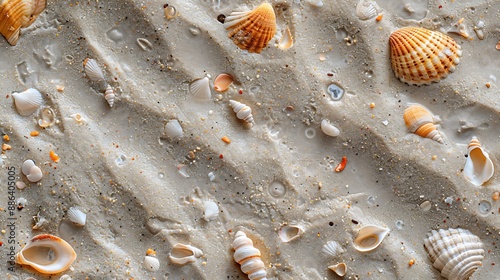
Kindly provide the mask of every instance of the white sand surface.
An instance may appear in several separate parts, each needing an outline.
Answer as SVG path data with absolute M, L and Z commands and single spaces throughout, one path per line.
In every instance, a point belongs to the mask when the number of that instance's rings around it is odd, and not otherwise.
M 481 238 L 486 252 L 483 264 L 470 279 L 495 279 L 500 272 L 499 238 L 500 234 L 500 202 L 492 200 L 492 193 L 500 190 L 498 170 L 486 184 L 477 188 L 462 176 L 469 139 L 477 136 L 497 167 L 500 162 L 500 52 L 494 48 L 500 38 L 500 1 L 378 1 L 383 20 L 360 20 L 356 15 L 357 0 L 270 1 L 276 13 L 278 32 L 260 55 L 242 51 L 230 40 L 217 15 L 255 8 L 260 1 L 140 1 L 48 1 L 46 9 L 29 28 L 23 29 L 16 47 L 0 37 L 0 133 L 9 136 L 11 148 L 1 156 L 0 228 L 6 231 L 1 237 L 0 279 L 59 279 L 64 273 L 75 279 L 247 279 L 233 259 L 231 245 L 235 232 L 242 229 L 261 251 L 269 279 L 339 279 L 327 266 L 343 261 L 349 266 L 345 279 L 440 279 L 439 272 L 433 268 L 422 241 L 432 229 L 465 228 Z M 418 87 L 401 83 L 390 68 L 389 34 L 403 26 L 418 26 L 445 32 L 462 17 L 471 38 L 448 32 L 462 47 L 463 57 L 455 72 L 439 83 Z M 9 230 L 7 175 L 9 167 L 16 167 L 16 180 L 27 183 L 25 190 L 16 189 L 15 198 L 27 198 L 25 208 L 16 211 L 16 253 L 33 235 L 48 233 L 62 237 L 72 245 L 78 256 L 69 270 L 51 277 L 17 264 L 14 272 L 7 270 Z M 421 103 L 439 117 L 444 144 L 409 133 L 402 118 L 408 103 Z M 38 126 L 39 112 L 25 118 L 17 113 L 11 94 L 34 87 L 43 94 L 43 105 L 54 110 L 57 122 L 44 130 Z M 230 73 L 236 80 L 224 94 L 213 91 L 211 101 L 195 102 L 188 92 L 189 82 L 209 75 L 211 84 L 219 73 Z M 377 249 L 364 254 L 355 250 L 352 243 L 362 225 L 380 225 L 392 230 Z M 89 57 L 97 61 L 117 96 L 113 109 L 109 107 L 98 86 L 85 77 L 82 62 Z M 205 254 L 194 263 L 181 266 L 173 264 L 167 257 L 175 243 L 192 244 Z M 237 119 L 229 104 L 230 98 L 251 106 L 255 123 L 250 129 Z M 33 159 L 45 175 L 39 183 L 30 183 L 20 171 L 25 159 Z M 305 230 L 300 237 L 286 244 L 279 239 L 278 231 L 282 224 L 301 225 Z M 86 225 L 78 228 L 69 221 L 66 213 L 70 206 L 77 206 L 88 215 Z M 149 272 L 141 265 L 148 248 L 154 249 L 161 264 L 159 271 Z M 164 126 L 171 119 L 179 120 L 185 135 L 177 140 L 167 139 Z M 222 213 L 209 223 L 202 218 L 205 200 L 217 201 Z M 287 26 L 294 36 L 294 46 L 285 51 L 275 47 Z M 346 251 L 334 257 L 323 254 L 320 249 L 329 241 L 337 241 Z M 327 119 L 342 131 L 338 137 L 329 137 L 320 130 L 321 120 Z M 326 89 L 332 82 L 346 90 L 341 101 L 333 101 Z M 164 17 L 163 4 L 176 7 L 179 16 L 169 20 Z M 483 40 L 479 40 L 473 28 L 481 19 L 485 24 Z M 32 230 L 37 213 L 47 219 L 40 229 Z M 332 171 L 345 155 L 348 164 L 341 173 Z M 432 208 L 425 213 L 418 205 L 430 200 Z M 80 125 L 70 115 L 80 113 L 86 121 Z M 48 155 L 52 149 L 61 159 L 55 164 Z M 231 144 L 221 141 L 222 136 L 230 137 Z M 212 182 L 208 175 L 211 171 L 216 176 Z M 39 131 L 39 136 L 30 136 L 31 131 Z

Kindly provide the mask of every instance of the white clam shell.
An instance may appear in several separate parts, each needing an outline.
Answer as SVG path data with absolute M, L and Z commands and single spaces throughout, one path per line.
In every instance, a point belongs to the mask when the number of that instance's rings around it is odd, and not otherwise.
M 22 116 L 28 116 L 32 114 L 42 105 L 43 99 L 41 94 L 37 89 L 31 88 L 25 91 L 11 94 L 14 100 L 15 106 L 18 112 Z
M 468 150 L 468 156 L 466 160 L 465 166 L 463 170 L 464 177 L 476 186 L 479 186 L 490 180 L 494 173 L 494 165 L 487 152 L 482 148 L 480 142 L 474 136 L 469 143 Z
M 184 265 L 188 263 L 195 262 L 197 258 L 201 257 L 204 253 L 199 249 L 193 246 L 179 243 L 176 243 L 172 249 L 170 255 L 169 253 L 169 258 L 172 263 L 179 265 Z
M 154 272 L 158 270 L 160 266 L 160 262 L 159 261 L 156 257 L 150 256 L 145 256 L 143 263 L 144 268 L 149 271 Z
M 197 79 L 191 82 L 189 86 L 189 91 L 191 95 L 192 98 L 196 101 L 209 101 L 211 98 L 211 92 L 210 88 L 209 79 L 206 77 L 198 79 Z
M 286 243 L 291 241 L 297 238 L 304 233 L 304 229 L 302 226 L 298 225 L 284 225 L 279 229 L 278 234 L 281 240 L 281 241 Z
M 68 219 L 75 224 L 80 226 L 84 226 L 86 223 L 86 214 L 81 211 L 78 207 L 70 207 L 68 211 L 67 210 Z
M 390 229 L 382 227 L 375 225 L 364 225 L 359 231 L 358 235 L 354 241 L 353 245 L 355 249 L 361 252 L 367 252 L 373 250 L 379 246 L 387 234 L 389 233 Z
M 75 260 L 77 256 L 71 245 L 59 237 L 48 234 L 41 234 L 32 238 L 21 251 L 16 254 L 16 263 L 30 266 L 41 273 L 48 274 L 55 274 L 67 270 Z
M 329 256 L 336 257 L 341 254 L 345 252 L 345 250 L 338 242 L 334 241 L 328 241 L 322 248 L 322 252 Z
M 244 104 L 234 100 L 230 100 L 230 105 L 235 113 L 237 118 L 243 120 L 248 123 L 253 125 L 254 124 L 254 120 L 252 115 L 252 111 L 250 107 Z
M 334 272 L 339 276 L 343 277 L 346 274 L 347 270 L 347 266 L 344 262 L 333 265 L 327 267 Z
M 360 20 L 366 20 L 376 17 L 380 10 L 380 8 L 376 2 L 372 0 L 360 0 L 357 5 L 356 8 L 356 14 Z
M 327 119 L 323 119 L 320 126 L 322 131 L 327 135 L 332 137 L 336 137 L 340 135 L 340 130 L 329 122 Z
M 79 113 L 75 113 L 75 114 L 70 115 L 71 118 L 75 120 L 78 124 L 83 124 L 87 121 L 86 120 L 83 116 L 83 115 Z
M 431 231 L 428 236 L 424 241 L 424 246 L 428 253 L 434 268 L 438 269 L 441 273 L 442 277 L 452 280 L 467 280 L 475 272 L 478 267 L 482 266 L 482 262 L 484 258 L 484 253 L 483 244 L 479 238 L 467 230 L 459 228 L 455 229 L 451 228 L 446 230 L 442 229 Z
M 234 260 L 241 265 L 241 269 L 246 275 L 247 273 L 249 279 L 254 279 L 267 280 L 266 275 L 265 266 L 261 259 L 261 253 L 257 248 L 253 247 L 253 243 L 251 239 L 247 237 L 243 231 L 239 231 L 235 234 L 235 238 L 232 244 L 233 249 L 234 248 L 235 252 L 233 256 Z
M 113 107 L 115 100 L 116 96 L 112 87 L 108 84 L 105 91 L 104 96 L 110 107 Z
M 101 69 L 95 60 L 87 58 L 84 62 L 84 69 L 85 73 L 89 79 L 95 82 L 99 81 L 104 80 L 104 75 Z
M 174 139 L 181 138 L 183 135 L 183 130 L 178 120 L 174 119 L 173 120 L 169 120 L 166 124 L 164 128 L 165 129 L 165 133 L 168 138 Z
M 207 221 L 210 221 L 216 219 L 218 216 L 220 211 L 218 205 L 213 201 L 206 201 L 204 204 L 204 214 L 203 218 Z

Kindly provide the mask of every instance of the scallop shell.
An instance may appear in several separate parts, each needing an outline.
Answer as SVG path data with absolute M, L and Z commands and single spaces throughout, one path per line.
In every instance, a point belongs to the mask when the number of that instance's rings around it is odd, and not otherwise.
M 169 258 L 172 263 L 180 265 L 184 265 L 188 263 L 195 262 L 197 258 L 201 257 L 204 253 L 199 249 L 193 246 L 179 243 L 176 243 L 172 249 L 170 255 L 169 253 Z
M 115 96 L 113 88 L 108 84 L 104 94 L 104 96 L 110 107 L 113 107 L 115 100 Z
M 189 91 L 193 99 L 197 101 L 207 101 L 211 99 L 211 92 L 210 90 L 209 79 L 206 77 L 198 79 L 197 79 L 191 82 L 189 86 Z
M 410 132 L 414 133 L 422 137 L 432 139 L 440 143 L 443 143 L 443 139 L 434 123 L 434 119 L 432 113 L 423 106 L 418 104 L 411 104 L 404 112 L 404 121 Z
M 468 155 L 463 172 L 466 179 L 467 179 L 476 186 L 479 186 L 490 180 L 494 173 L 494 165 L 487 152 L 482 148 L 480 143 L 476 137 L 473 137 L 470 141 L 468 147 Z
M 93 59 L 86 58 L 83 63 L 85 73 L 89 79 L 95 82 L 99 81 L 104 80 L 104 75 L 101 69 L 95 60 Z
M 23 174 L 25 175 L 28 180 L 29 181 L 34 183 L 39 181 L 43 178 L 43 174 L 41 170 L 38 166 L 36 166 L 33 160 L 26 160 L 23 164 L 21 169 Z
M 298 225 L 284 225 L 279 229 L 278 234 L 281 240 L 281 241 L 286 243 L 291 241 L 297 238 L 304 233 L 304 229 L 302 226 Z
M 242 50 L 247 50 L 251 53 L 259 53 L 266 47 L 268 43 L 274 36 L 276 32 L 276 17 L 272 6 L 268 3 L 263 3 L 252 11 L 240 12 L 233 12 L 225 19 L 224 26 L 229 32 L 228 37 L 232 39 L 235 44 Z
M 160 262 L 159 261 L 156 257 L 150 256 L 145 256 L 143 263 L 144 268 L 148 270 L 149 271 L 154 272 L 158 270 L 160 266 Z
M 441 273 L 442 277 L 452 280 L 466 280 L 475 272 L 478 267 L 482 266 L 482 262 L 484 258 L 484 253 L 483 244 L 480 239 L 469 231 L 459 228 L 455 229 L 451 228 L 446 230 L 442 229 L 437 230 L 432 230 L 424 241 L 424 246 L 428 253 L 434 268 L 438 269 Z
M 336 137 L 340 135 L 340 130 L 329 122 L 327 119 L 323 119 L 320 126 L 322 131 L 327 135 L 332 137 Z
M 203 218 L 207 221 L 210 221 L 216 219 L 219 215 L 219 208 L 217 204 L 213 201 L 206 201 L 204 204 L 204 214 Z
M 243 120 L 248 123 L 252 125 L 254 124 L 254 120 L 252 114 L 251 108 L 248 106 L 244 104 L 234 100 L 230 100 L 230 104 L 236 114 L 236 118 Z
M 16 254 L 16 263 L 30 266 L 41 273 L 48 274 L 55 274 L 67 270 L 75 260 L 77 256 L 71 245 L 59 237 L 48 234 L 42 234 L 34 237 L 29 241 L 21 251 Z
M 15 104 L 16 108 L 18 112 L 21 116 L 28 116 L 32 114 L 41 106 L 43 101 L 41 93 L 37 89 L 31 88 L 25 91 L 12 94 Z
M 287 50 L 293 46 L 293 37 L 289 28 L 287 26 L 283 33 L 283 35 L 278 44 L 279 49 L 283 50 Z
M 364 225 L 359 231 L 358 235 L 353 243 L 354 248 L 358 251 L 362 252 L 366 252 L 371 251 L 378 247 L 381 243 L 387 234 L 389 233 L 390 229 L 374 225 Z
M 372 0 L 360 0 L 357 5 L 356 8 L 356 14 L 360 20 L 366 20 L 376 17 L 380 10 L 380 8 L 376 2 Z
M 233 77 L 229 74 L 225 73 L 221 73 L 223 74 L 218 75 L 214 81 L 214 89 L 219 92 L 223 92 L 226 91 L 233 82 Z
M 433 82 L 437 82 L 446 77 L 449 73 L 454 72 L 456 67 L 459 63 L 462 55 L 461 47 L 450 37 L 439 32 L 416 27 L 406 27 L 395 31 L 390 35 L 391 63 L 396 76 L 403 82 L 414 85 L 430 84 Z
M 164 128 L 165 129 L 165 133 L 168 138 L 173 139 L 181 138 L 183 135 L 183 130 L 178 120 L 174 119 L 168 121 Z
M 344 262 L 333 265 L 327 267 L 334 272 L 339 276 L 342 277 L 346 274 L 347 270 L 347 266 Z
M 345 250 L 338 242 L 334 241 L 328 241 L 322 248 L 322 252 L 329 256 L 336 257 L 341 254 L 345 252 Z
M 75 224 L 80 226 L 84 226 L 86 222 L 86 214 L 81 211 L 78 207 L 70 207 L 67 213 L 69 220 Z
M 257 248 L 253 247 L 253 242 L 243 231 L 239 231 L 235 234 L 235 238 L 232 245 L 235 251 L 234 256 L 234 260 L 241 265 L 241 269 L 246 275 L 247 273 L 249 279 L 254 279 L 267 280 L 266 275 L 265 266 L 261 259 L 261 253 Z
M 33 23 L 37 17 L 45 8 L 46 4 L 46 0 L 6 0 L 0 2 L 0 33 L 6 38 L 10 45 L 16 45 L 19 38 L 21 28 L 27 27 Z

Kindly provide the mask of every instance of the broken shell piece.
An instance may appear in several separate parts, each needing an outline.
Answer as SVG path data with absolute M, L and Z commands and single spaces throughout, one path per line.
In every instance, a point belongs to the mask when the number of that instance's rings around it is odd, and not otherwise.
M 372 0 L 360 0 L 357 5 L 356 8 L 356 14 L 360 20 L 366 20 L 376 17 L 380 10 L 380 8 L 376 2 Z
M 219 92 L 223 92 L 227 90 L 232 83 L 233 81 L 233 77 L 229 74 L 225 73 L 221 73 L 223 74 L 218 75 L 214 81 L 214 89 Z
M 254 120 L 252 114 L 251 108 L 248 106 L 244 104 L 234 100 L 230 100 L 230 104 L 236 114 L 236 118 L 243 120 L 248 123 L 252 125 L 254 124 Z
M 339 276 L 342 277 L 346 274 L 347 270 L 347 266 L 344 262 L 333 265 L 327 267 L 334 272 Z
M 460 35 L 465 38 L 469 38 L 469 33 L 468 33 L 466 25 L 463 23 L 464 19 L 465 18 L 461 18 L 457 23 L 453 24 L 451 28 L 446 31 L 449 33 L 455 33 Z
M 485 34 L 484 33 L 485 23 L 482 21 L 478 21 L 476 25 L 474 26 L 474 30 L 476 33 L 477 37 L 481 40 L 483 40 Z
M 332 137 L 336 137 L 340 135 L 340 130 L 329 122 L 327 119 L 323 119 L 320 126 L 321 126 L 321 130 L 327 135 Z
M 0 33 L 6 38 L 10 45 L 16 45 L 19 38 L 21 28 L 27 27 L 33 23 L 37 17 L 45 8 L 46 4 L 46 0 L 9 0 L 9 1 L 0 1 Z
M 115 96 L 113 88 L 108 84 L 104 94 L 104 96 L 110 107 L 113 107 L 115 100 Z
M 469 143 L 468 148 L 468 156 L 463 171 L 464 177 L 476 186 L 479 186 L 490 180 L 494 173 L 494 167 L 493 163 L 488 154 L 482 147 L 480 143 L 476 137 L 473 137 Z
M 183 135 L 183 130 L 178 120 L 174 119 L 173 120 L 169 120 L 165 126 L 165 133 L 168 138 L 173 139 L 181 138 Z
M 246 235 L 243 231 L 239 231 L 235 234 L 235 238 L 232 244 L 233 249 L 234 248 L 235 252 L 233 256 L 234 260 L 241 265 L 241 269 L 246 275 L 247 273 L 249 279 L 266 280 L 266 275 L 265 266 L 261 259 L 261 253 L 258 249 L 253 246 L 253 241 L 249 238 Z
M 278 45 L 279 49 L 283 50 L 287 50 L 293 46 L 293 37 L 289 28 L 287 26 L 283 33 L 282 37 L 280 40 Z
M 85 73 L 90 80 L 95 82 L 99 81 L 104 80 L 104 75 L 101 69 L 95 60 L 93 59 L 86 58 L 83 63 Z
M 156 257 L 147 255 L 148 256 L 145 256 L 143 263 L 143 265 L 145 269 L 151 272 L 154 272 L 158 270 L 160 266 L 160 262 L 159 261 Z
M 40 216 L 40 212 L 38 212 L 36 216 L 33 216 L 33 221 L 34 219 L 35 225 L 31 228 L 37 230 L 38 229 L 46 222 L 46 218 L 42 216 Z
M 86 214 L 81 211 L 78 207 L 70 207 L 70 208 L 67 212 L 68 217 L 70 221 L 77 225 L 82 226 L 84 226 L 86 222 Z
M 54 111 L 49 107 L 43 107 L 40 111 L 38 123 L 40 127 L 45 128 L 49 127 L 55 124 L 56 123 L 56 119 Z
M 411 104 L 404 112 L 404 120 L 407 127 L 409 131 L 420 136 L 425 138 L 429 138 L 443 144 L 443 139 L 434 123 L 434 118 L 432 113 L 428 109 L 421 105 L 417 104 Z
M 197 101 L 209 101 L 211 98 L 211 94 L 208 76 L 203 78 L 197 79 L 191 82 L 189 86 L 189 91 L 193 99 Z
M 16 263 L 30 266 L 41 273 L 48 274 L 54 274 L 62 272 L 69 268 L 76 258 L 77 256 L 71 245 L 62 239 L 56 236 L 48 234 L 42 234 L 34 237 L 29 241 L 21 251 L 16 254 Z
M 338 242 L 334 241 L 328 241 L 322 248 L 322 252 L 329 256 L 336 257 L 341 254 L 345 252 L 345 250 Z
M 210 221 L 215 219 L 218 217 L 219 213 L 219 208 L 217 204 L 213 201 L 206 201 L 204 204 L 204 217 L 203 217 L 206 221 Z
M 170 255 L 169 253 L 169 258 L 172 263 L 180 265 L 184 265 L 188 263 L 195 262 L 197 258 L 201 257 L 204 253 L 199 249 L 193 246 L 179 243 L 176 243 L 172 249 Z
M 41 105 L 43 101 L 41 93 L 37 89 L 31 88 L 25 91 L 12 94 L 16 108 L 18 112 L 21 116 L 28 116 L 34 113 Z
M 284 225 L 279 229 L 278 234 L 281 240 L 281 241 L 286 243 L 291 241 L 297 238 L 304 233 L 304 230 L 302 226 L 296 225 Z
M 367 225 L 362 227 L 359 231 L 358 235 L 354 241 L 353 245 L 355 249 L 361 252 L 367 252 L 373 250 L 379 246 L 387 234 L 389 233 L 390 229 L 374 225 Z

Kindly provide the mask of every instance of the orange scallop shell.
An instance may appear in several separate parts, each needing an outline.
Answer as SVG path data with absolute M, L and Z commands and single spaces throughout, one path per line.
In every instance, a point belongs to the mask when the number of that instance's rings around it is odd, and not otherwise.
M 241 49 L 250 52 L 260 53 L 267 45 L 269 41 L 273 38 L 276 32 L 276 17 L 272 6 L 268 3 L 263 3 L 252 11 L 242 12 L 233 12 L 225 19 L 224 26 L 229 32 L 228 37 L 232 39 L 235 44 Z
M 413 104 L 404 111 L 404 120 L 406 125 L 411 132 L 425 138 L 429 138 L 434 140 L 440 143 L 443 143 L 443 140 L 434 122 L 432 113 L 422 106 L 417 104 Z
M 12 45 L 16 45 L 19 38 L 20 28 L 28 27 L 45 8 L 46 4 L 46 0 L 3 0 L 0 5 L 0 32 L 7 40 Z
M 397 78 L 406 83 L 416 85 L 430 84 L 433 82 L 437 82 L 446 77 L 449 73 L 454 72 L 456 67 L 459 63 L 462 55 L 461 47 L 450 37 L 439 32 L 416 27 L 406 27 L 395 31 L 390 36 L 389 40 L 391 51 L 391 64 Z

